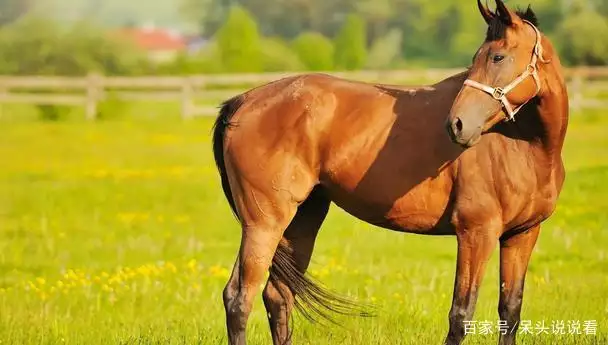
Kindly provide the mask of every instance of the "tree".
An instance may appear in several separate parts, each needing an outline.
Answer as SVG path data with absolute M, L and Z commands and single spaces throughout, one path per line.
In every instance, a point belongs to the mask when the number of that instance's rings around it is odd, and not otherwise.
M 366 67 L 373 69 L 377 69 L 390 68 L 395 61 L 400 57 L 401 50 L 402 32 L 398 29 L 393 29 L 386 34 L 386 35 L 375 40 L 370 50 Z
M 308 70 L 317 71 L 331 71 L 334 67 L 334 49 L 333 42 L 319 33 L 313 32 L 305 32 L 298 36 L 292 43 L 292 48 L 297 54 L 302 62 Z
M 443 57 L 439 54 L 449 48 L 447 61 L 442 61 L 445 65 L 458 66 L 471 64 L 471 60 L 475 52 L 483 42 L 485 36 L 487 25 L 476 7 L 469 7 L 460 6 L 451 8 L 454 10 L 453 16 L 453 20 L 457 21 L 453 27 L 453 31 L 450 35 L 449 41 L 444 43 L 447 46 L 438 45 L 435 53 L 437 57 Z
M 296 71 L 306 69 L 296 52 L 289 47 L 281 38 L 266 38 L 262 40 L 262 54 L 263 70 L 267 72 Z
M 109 74 L 134 74 L 146 65 L 143 60 L 143 56 L 132 50 L 118 40 L 108 39 L 103 31 L 84 23 L 79 23 L 68 29 L 62 28 L 51 21 L 35 18 L 25 18 L 0 30 L 0 74 L 25 75 L 83 75 L 93 71 Z
M 231 72 L 258 72 L 262 70 L 260 36 L 256 22 L 246 10 L 239 6 L 235 6 L 230 9 L 227 20 L 223 26 L 217 31 L 217 42 L 222 60 L 226 69 Z
M 212 0 L 180 0 L 179 11 L 182 18 L 201 35 L 211 35 L 216 32 L 226 18 L 228 8 L 222 1 Z
M 315 31 L 330 36 L 334 35 L 345 15 L 353 10 L 354 4 L 354 0 L 240 0 L 239 3 L 253 14 L 261 24 L 261 28 L 266 35 L 279 35 L 290 39 L 305 31 Z
M 0 0 L 0 26 L 4 26 L 13 22 L 21 17 L 26 14 L 30 7 L 30 0 Z
M 368 24 L 370 31 L 369 36 L 371 37 L 372 41 L 378 39 L 386 34 L 388 30 L 388 23 L 390 18 L 394 16 L 394 7 L 393 9 L 394 0 L 357 0 L 355 6 L 357 11 Z
M 366 44 L 367 38 L 366 25 L 362 18 L 356 14 L 352 14 L 347 17 L 343 26 L 337 35 L 335 41 L 335 56 L 334 60 L 337 68 L 349 70 L 353 70 L 361 68 L 365 65 L 367 54 Z
M 607 19 L 594 11 L 582 8 L 578 8 L 575 12 L 566 18 L 562 23 L 558 30 L 557 35 L 561 44 L 561 55 L 569 64 L 586 65 L 601 65 L 608 64 L 608 42 L 605 37 L 608 37 L 608 23 Z

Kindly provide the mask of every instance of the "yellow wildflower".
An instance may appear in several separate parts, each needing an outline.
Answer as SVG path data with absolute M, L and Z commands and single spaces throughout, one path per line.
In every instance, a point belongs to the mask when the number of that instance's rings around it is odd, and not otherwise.
M 181 215 L 174 217 L 174 221 L 177 223 L 186 223 L 190 221 L 190 217 L 187 215 Z
M 209 269 L 209 274 L 214 277 L 226 278 L 228 277 L 230 273 L 228 269 L 222 267 L 217 265 L 213 266 Z
M 177 268 L 173 263 L 169 262 L 166 265 L 166 267 L 173 273 L 175 273 L 177 270 Z

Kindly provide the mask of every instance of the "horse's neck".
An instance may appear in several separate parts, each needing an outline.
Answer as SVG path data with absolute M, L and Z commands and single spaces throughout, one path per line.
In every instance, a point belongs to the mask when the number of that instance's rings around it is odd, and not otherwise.
M 539 97 L 524 107 L 521 112 L 516 115 L 515 122 L 507 122 L 498 126 L 497 132 L 503 134 L 492 140 L 510 141 L 491 146 L 490 155 L 506 154 L 518 161 L 522 155 L 529 160 L 531 165 L 537 168 L 537 172 L 549 179 L 554 173 L 556 169 L 562 169 L 561 154 L 565 136 L 568 119 L 568 106 L 566 90 L 560 75 L 552 72 L 545 82 L 546 86 Z M 504 152 L 504 147 L 518 148 Z M 495 152 L 491 150 L 499 150 Z
M 546 76 L 544 81 L 545 89 L 540 96 L 540 100 L 537 106 L 537 114 L 544 133 L 540 136 L 541 149 L 555 160 L 561 160 L 561 153 L 565 137 L 568 120 L 568 98 L 565 83 L 560 71 L 559 60 L 546 65 Z

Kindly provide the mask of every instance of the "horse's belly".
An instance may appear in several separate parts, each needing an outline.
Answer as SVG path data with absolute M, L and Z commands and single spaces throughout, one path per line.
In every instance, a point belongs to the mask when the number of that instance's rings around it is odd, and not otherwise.
M 427 180 L 404 194 L 396 197 L 382 188 L 380 184 L 377 189 L 363 190 L 355 188 L 350 190 L 338 185 L 325 185 L 332 200 L 336 205 L 355 217 L 374 225 L 389 229 L 398 231 L 433 235 L 452 234 L 454 229 L 450 226 L 449 189 L 445 193 L 437 180 Z

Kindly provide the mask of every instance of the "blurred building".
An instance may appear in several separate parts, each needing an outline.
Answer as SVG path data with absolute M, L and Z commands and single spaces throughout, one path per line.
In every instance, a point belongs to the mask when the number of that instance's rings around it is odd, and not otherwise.
M 141 27 L 132 27 L 120 29 L 117 33 L 122 38 L 133 43 L 138 49 L 147 53 L 150 60 L 158 63 L 169 62 L 175 59 L 179 54 L 188 52 L 190 51 L 189 44 L 190 40 L 175 30 L 160 28 L 150 25 L 146 25 Z

